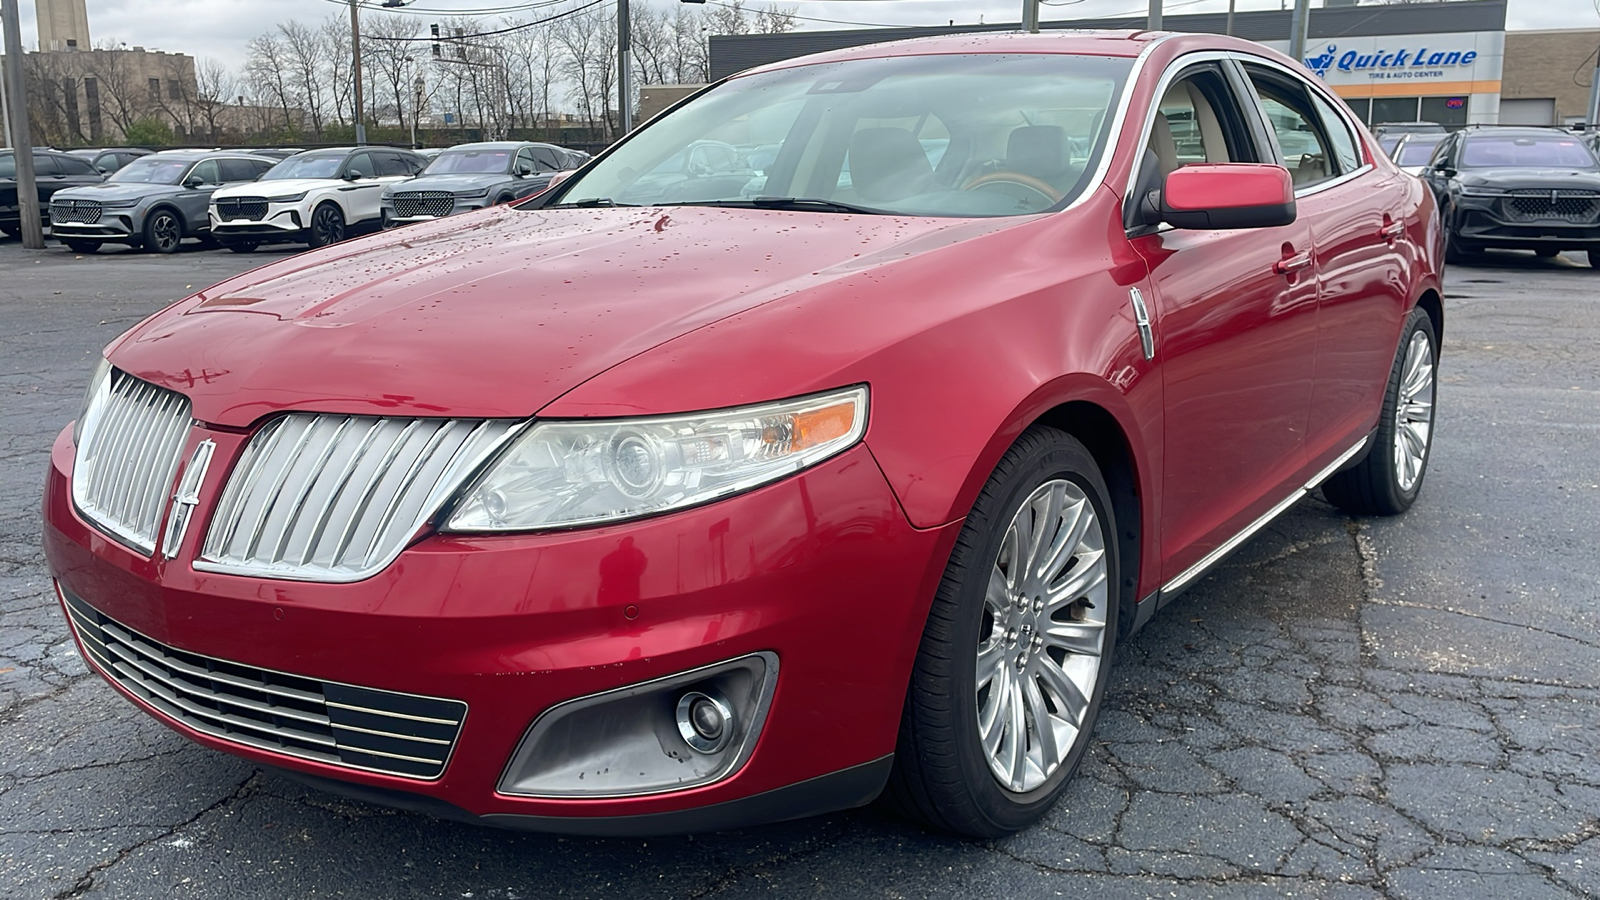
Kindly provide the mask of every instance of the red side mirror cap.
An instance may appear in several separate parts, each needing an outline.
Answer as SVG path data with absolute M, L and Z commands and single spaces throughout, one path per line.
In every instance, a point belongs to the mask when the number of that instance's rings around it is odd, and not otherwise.
M 1257 163 L 1220 163 L 1183 166 L 1168 175 L 1160 195 L 1159 209 L 1162 220 L 1180 228 L 1195 229 L 1231 229 L 1273 227 L 1292 223 L 1296 217 L 1293 181 L 1288 171 L 1281 166 Z

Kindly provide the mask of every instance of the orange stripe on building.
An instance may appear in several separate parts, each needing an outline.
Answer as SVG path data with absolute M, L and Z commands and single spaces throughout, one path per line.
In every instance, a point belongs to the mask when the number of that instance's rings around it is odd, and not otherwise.
M 1439 96 L 1457 96 L 1469 94 L 1501 93 L 1501 81 L 1454 81 L 1450 82 L 1375 82 L 1370 84 L 1340 85 L 1329 86 L 1343 98 Z

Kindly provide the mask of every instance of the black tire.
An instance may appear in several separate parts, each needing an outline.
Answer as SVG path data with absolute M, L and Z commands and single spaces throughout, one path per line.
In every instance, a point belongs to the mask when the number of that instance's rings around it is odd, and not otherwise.
M 1547 259 L 1556 257 L 1561 251 L 1557 248 L 1541 248 L 1533 250 L 1537 258 Z
M 1115 537 L 1117 533 L 1108 489 L 1091 454 L 1074 437 L 1053 428 L 1035 427 L 1025 432 L 1000 460 L 963 525 L 932 606 L 911 677 L 887 799 L 903 813 L 932 827 L 976 838 L 997 837 L 1027 827 L 1049 811 L 1077 769 L 1087 749 L 1104 692 L 1115 642 L 1119 576 Z M 1025 792 L 1011 792 L 991 771 L 980 739 L 977 653 L 987 622 L 992 634 L 995 627 L 985 604 L 985 591 L 1011 521 L 1035 489 L 1056 478 L 1071 482 L 1089 499 L 1097 516 L 1106 564 L 1106 618 L 1096 679 L 1078 732 L 1061 764 L 1039 785 Z
M 314 249 L 324 247 L 345 240 L 346 228 L 344 216 L 337 204 L 330 202 L 323 202 L 313 211 L 310 223 L 307 229 L 309 246 Z
M 184 230 L 183 222 L 176 212 L 166 208 L 158 208 L 147 214 L 143 232 L 143 246 L 146 251 L 167 255 L 177 252 L 182 242 Z
M 16 238 L 20 236 L 21 230 L 19 226 L 11 226 L 0 226 L 0 233 L 9 238 Z
M 1482 248 L 1464 242 L 1460 239 L 1452 224 L 1446 234 L 1446 243 L 1445 254 L 1447 263 L 1463 263 L 1473 260 L 1482 253 Z
M 1360 515 L 1396 515 L 1406 511 L 1418 496 L 1426 474 L 1436 422 L 1439 346 L 1432 320 L 1419 306 L 1411 311 L 1402 334 L 1386 389 L 1379 425 L 1364 458 L 1360 463 L 1329 478 L 1322 486 L 1323 495 L 1330 503 L 1350 513 Z M 1413 483 L 1407 488 L 1403 483 L 1396 451 L 1396 436 L 1399 429 L 1397 410 L 1408 349 L 1418 333 L 1425 335 L 1431 356 L 1429 384 L 1427 388 L 1430 417 L 1420 465 Z
M 1592 249 L 1586 251 L 1586 256 L 1592 270 L 1600 271 L 1600 250 Z
M 254 240 L 247 240 L 231 239 L 220 242 L 231 251 L 237 253 L 253 253 L 259 246 L 259 242 Z
M 98 241 L 62 238 L 62 243 L 70 250 L 75 253 L 82 254 L 94 254 L 100 249 L 102 242 Z

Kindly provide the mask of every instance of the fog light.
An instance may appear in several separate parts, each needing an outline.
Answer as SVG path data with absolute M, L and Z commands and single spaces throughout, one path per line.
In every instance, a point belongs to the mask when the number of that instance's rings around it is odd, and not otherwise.
M 734 714 L 728 703 L 719 697 L 692 690 L 681 697 L 676 708 L 676 716 L 679 733 L 691 748 L 703 754 L 711 754 L 720 751 L 727 743 L 733 731 L 732 722 Z

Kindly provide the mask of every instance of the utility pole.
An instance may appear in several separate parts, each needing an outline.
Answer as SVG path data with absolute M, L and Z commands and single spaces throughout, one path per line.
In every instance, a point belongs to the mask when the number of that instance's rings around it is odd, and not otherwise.
M 1225 30 L 1225 35 L 1231 36 L 1233 33 L 1235 9 L 1235 0 L 1229 0 Z
M 618 56 L 618 75 L 621 136 L 626 136 L 632 129 L 631 87 L 630 12 L 629 0 L 617 0 Z
M 0 70 L 0 128 L 3 128 L 4 147 L 8 148 L 12 146 L 9 113 L 7 82 L 9 78 Z M 0 47 L 3 47 L 3 39 L 0 39 Z
M 1149 0 L 1149 8 L 1146 31 L 1161 31 L 1163 26 L 1162 22 L 1163 8 L 1162 0 Z
M 354 101 L 355 141 L 357 145 L 366 145 L 366 132 L 364 123 L 363 80 L 361 60 L 362 56 L 359 23 L 358 0 L 349 0 L 352 40 L 354 87 Z
M 7 111 L 10 118 L 15 160 L 15 176 L 23 244 L 26 249 L 44 250 L 41 211 L 39 206 L 27 109 L 22 46 L 18 10 L 19 0 L 3 0 L 0 10 L 4 33 L 5 71 L 9 97 L 14 98 Z
M 1040 29 L 1040 19 L 1039 0 L 1023 0 L 1022 13 L 1022 28 L 1029 33 L 1038 33 Z
M 1295 0 L 1294 10 L 1291 22 L 1290 47 L 1289 54 L 1294 60 L 1303 62 L 1305 55 L 1309 22 L 1309 0 Z

